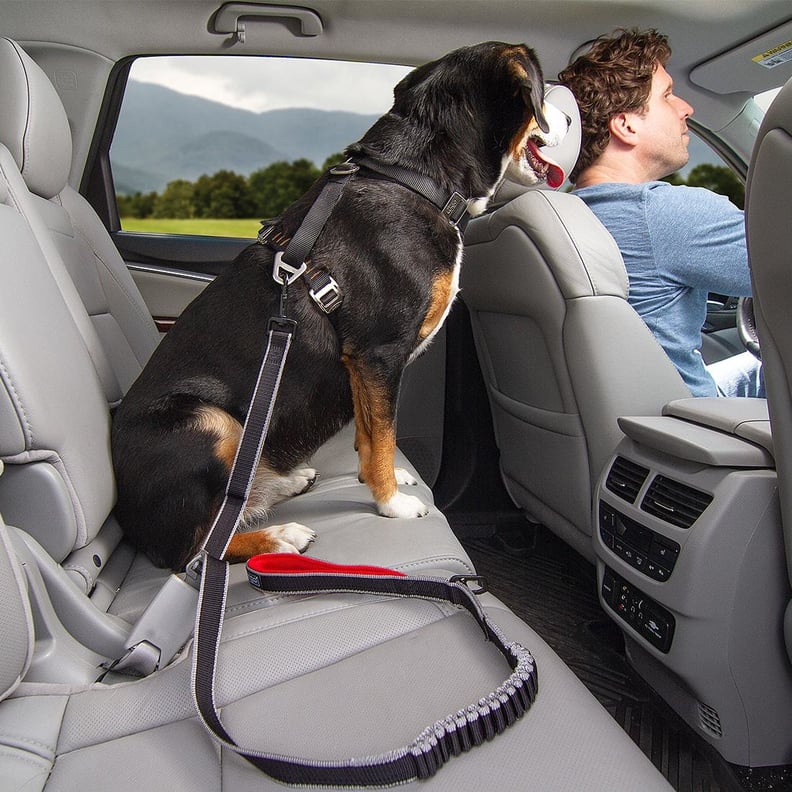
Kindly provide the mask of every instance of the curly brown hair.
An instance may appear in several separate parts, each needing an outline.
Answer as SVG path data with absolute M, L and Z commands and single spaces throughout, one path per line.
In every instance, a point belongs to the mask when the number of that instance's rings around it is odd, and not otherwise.
M 570 181 L 576 183 L 579 173 L 597 160 L 610 141 L 609 122 L 616 114 L 624 112 L 642 112 L 646 107 L 650 94 L 653 75 L 659 65 L 665 66 L 672 53 L 667 37 L 656 30 L 620 29 L 611 35 L 598 37 L 589 49 L 559 74 L 559 80 L 573 92 L 580 108 L 582 129 L 581 154 L 570 174 Z

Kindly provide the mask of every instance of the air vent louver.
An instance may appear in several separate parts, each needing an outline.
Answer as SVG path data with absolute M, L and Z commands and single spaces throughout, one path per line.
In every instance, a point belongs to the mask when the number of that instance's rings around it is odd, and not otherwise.
M 633 503 L 649 472 L 648 469 L 632 461 L 619 456 L 615 460 L 606 479 L 606 488 L 623 499 Z
M 712 496 L 663 476 L 657 475 L 652 482 L 641 504 L 642 510 L 678 527 L 689 528 L 712 501 Z
M 698 704 L 700 725 L 702 729 L 719 738 L 723 736 L 723 731 L 721 721 L 717 710 L 703 703 L 699 702 Z

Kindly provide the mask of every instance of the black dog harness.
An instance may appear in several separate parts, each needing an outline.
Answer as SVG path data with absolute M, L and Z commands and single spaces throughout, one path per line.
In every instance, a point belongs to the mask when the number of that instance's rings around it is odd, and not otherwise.
M 341 306 L 343 297 L 338 283 L 326 269 L 307 265 L 310 253 L 339 199 L 347 182 L 355 176 L 362 167 L 411 189 L 435 205 L 449 223 L 463 233 L 468 221 L 468 200 L 460 192 L 452 191 L 450 195 L 431 178 L 400 166 L 383 163 L 368 157 L 351 159 L 330 169 L 327 182 L 291 240 L 281 240 L 275 232 L 275 223 L 267 223 L 258 234 L 257 242 L 275 250 L 272 278 L 282 286 L 281 317 L 285 317 L 288 288 L 298 278 L 303 278 L 310 296 L 321 311 L 329 315 Z

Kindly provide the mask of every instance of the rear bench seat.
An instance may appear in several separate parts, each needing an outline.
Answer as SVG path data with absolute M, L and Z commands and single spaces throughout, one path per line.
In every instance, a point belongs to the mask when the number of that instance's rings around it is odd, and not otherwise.
M 0 39 L 0 94 L 5 98 L 0 128 L 0 431 L 0 602 L 0 776 L 10 789 L 95 789 L 98 777 L 115 789 L 281 789 L 236 755 L 213 744 L 196 717 L 190 691 L 190 646 L 168 666 L 140 679 L 113 672 L 102 677 L 102 664 L 117 657 L 130 628 L 167 577 L 125 542 L 112 516 L 114 489 L 109 450 L 110 403 L 118 399 L 141 364 L 149 319 L 118 255 L 87 204 L 65 183 L 70 149 L 63 107 L 42 71 L 12 42 Z M 424 600 L 381 600 L 345 595 L 263 596 L 247 584 L 242 566 L 233 571 L 218 672 L 218 701 L 230 731 L 248 746 L 327 760 L 380 752 L 406 744 L 427 725 L 492 691 L 506 676 L 505 665 L 466 615 Z M 540 668 L 541 694 L 530 712 L 497 740 L 454 760 L 425 786 L 432 789 L 517 788 L 543 790 L 668 790 L 662 777 L 540 638 L 493 597 L 481 600 L 508 636 L 532 649 Z M 347 430 L 321 449 L 313 462 L 323 476 L 311 491 L 280 506 L 273 518 L 307 522 L 320 536 L 309 552 L 331 561 L 395 566 L 409 573 L 449 575 L 472 572 L 471 562 L 437 509 L 421 520 L 390 520 L 376 516 L 367 488 L 356 481 L 356 456 Z M 430 503 L 431 491 L 420 483 L 421 495 Z

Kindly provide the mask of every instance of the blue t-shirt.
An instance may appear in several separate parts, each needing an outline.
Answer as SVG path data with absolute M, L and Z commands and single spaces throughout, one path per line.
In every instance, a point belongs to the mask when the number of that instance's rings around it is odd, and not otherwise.
M 671 185 L 660 181 L 641 184 L 602 183 L 575 191 L 611 233 L 622 253 L 629 280 L 629 301 L 653 333 L 679 371 L 694 396 L 718 396 L 718 390 L 701 357 L 701 329 L 705 321 L 707 297 L 710 292 L 732 296 L 751 295 L 743 212 L 726 198 L 703 188 Z

